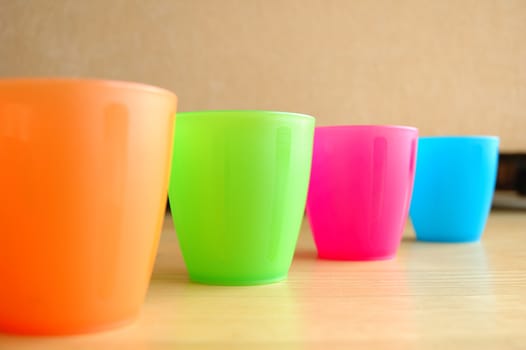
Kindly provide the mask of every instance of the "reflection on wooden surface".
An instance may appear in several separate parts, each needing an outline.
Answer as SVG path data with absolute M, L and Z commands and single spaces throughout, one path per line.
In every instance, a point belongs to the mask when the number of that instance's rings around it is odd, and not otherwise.
M 347 349 L 353 346 L 370 349 L 415 349 L 436 348 L 469 349 L 520 348 L 526 341 L 526 276 L 526 214 L 519 211 L 512 212 L 498 211 L 491 214 L 482 242 L 473 244 L 433 244 L 416 242 L 409 223 L 397 258 L 390 261 L 368 262 L 338 262 L 318 260 L 307 223 L 303 224 L 296 255 L 287 281 L 272 285 L 249 287 L 220 287 L 189 283 L 170 216 L 166 221 L 151 286 L 140 318 L 133 324 L 119 330 L 92 335 L 62 338 L 25 338 L 0 336 L 0 349 L 90 349 L 105 350 L 119 347 L 134 350 L 188 348 L 239 349 L 253 348 L 314 349 Z

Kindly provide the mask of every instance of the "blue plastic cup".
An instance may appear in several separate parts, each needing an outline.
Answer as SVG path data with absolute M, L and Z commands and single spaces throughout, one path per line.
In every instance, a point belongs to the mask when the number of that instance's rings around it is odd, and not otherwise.
M 446 136 L 444 137 L 421 137 L 418 144 L 417 163 L 413 194 L 410 210 L 410 215 L 418 240 L 422 241 L 452 243 L 469 242 L 479 241 L 484 230 L 490 209 L 494 192 L 498 165 L 498 158 L 499 138 L 494 136 Z

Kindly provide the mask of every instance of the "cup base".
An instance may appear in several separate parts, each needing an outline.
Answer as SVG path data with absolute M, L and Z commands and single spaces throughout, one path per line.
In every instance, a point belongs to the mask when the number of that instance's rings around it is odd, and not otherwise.
M 130 325 L 136 321 L 139 315 L 135 315 L 128 318 L 117 321 L 101 324 L 89 326 L 85 326 L 66 328 L 61 329 L 57 328 L 35 327 L 20 325 L 9 325 L 0 323 L 0 334 L 16 336 L 52 337 L 57 336 L 68 336 L 88 334 L 110 331 Z
M 464 239 L 466 238 L 450 239 L 430 238 L 422 238 L 416 237 L 417 241 L 422 242 L 428 243 L 449 244 L 461 244 L 478 243 L 480 242 L 480 238 L 472 238 Z
M 375 261 L 390 260 L 395 259 L 396 253 L 384 255 L 354 255 L 340 254 L 322 253 L 318 253 L 318 259 L 324 260 L 343 261 Z
M 221 286 L 242 286 L 259 285 L 270 284 L 280 282 L 286 279 L 288 275 L 283 275 L 275 277 L 258 279 L 217 279 L 212 277 L 208 277 L 191 275 L 190 278 L 191 282 L 201 284 Z

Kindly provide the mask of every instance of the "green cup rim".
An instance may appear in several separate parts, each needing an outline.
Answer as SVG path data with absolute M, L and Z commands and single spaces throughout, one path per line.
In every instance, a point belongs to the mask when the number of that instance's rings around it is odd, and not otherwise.
M 300 119 L 315 120 L 313 116 L 305 114 L 293 112 L 289 112 L 268 110 L 195 110 L 197 111 L 177 112 L 175 117 L 186 116 L 208 116 L 229 113 L 227 114 L 243 115 L 249 117 L 268 117 L 272 116 L 291 117 Z

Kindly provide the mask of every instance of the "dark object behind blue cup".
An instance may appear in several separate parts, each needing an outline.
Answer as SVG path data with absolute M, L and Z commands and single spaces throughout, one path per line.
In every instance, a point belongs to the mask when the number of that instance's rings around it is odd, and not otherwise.
M 498 165 L 498 156 L 499 138 L 494 136 L 452 136 L 448 137 L 423 137 L 419 139 L 416 174 L 410 213 L 411 218 L 418 240 L 436 242 L 471 242 L 480 240 L 486 224 L 494 192 Z

